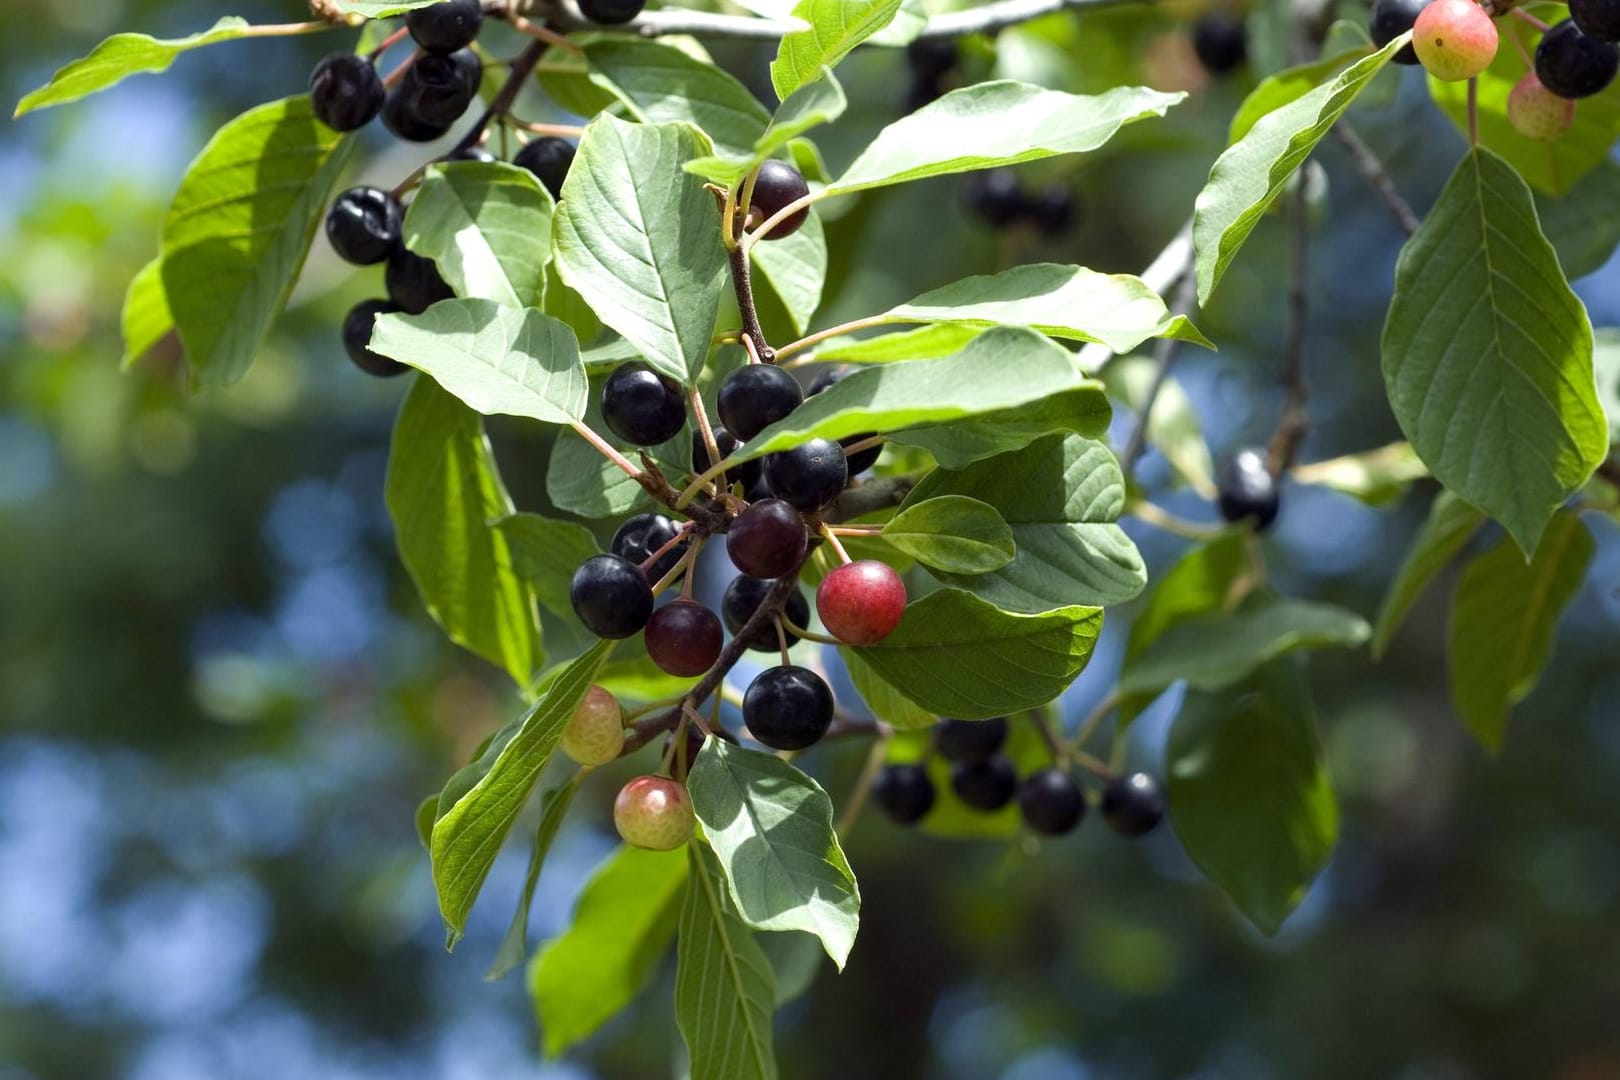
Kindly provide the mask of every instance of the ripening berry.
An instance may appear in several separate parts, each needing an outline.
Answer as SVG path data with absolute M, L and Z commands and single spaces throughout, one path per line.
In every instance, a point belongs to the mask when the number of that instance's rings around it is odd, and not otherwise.
M 615 760 L 623 749 L 624 731 L 622 711 L 617 699 L 603 687 L 593 685 L 588 690 L 561 736 L 560 747 L 567 756 L 580 765 L 591 766 L 603 765 Z
M 695 819 L 687 792 L 683 785 L 669 778 L 646 775 L 630 780 L 621 790 L 614 801 L 614 823 L 623 841 L 635 847 L 657 851 L 675 850 L 685 844 L 694 833 Z
M 1569 129 L 1574 120 L 1576 106 L 1574 101 L 1557 96 L 1543 86 L 1534 73 L 1527 73 L 1514 87 L 1507 98 L 1507 116 L 1514 130 L 1525 137 L 1540 140 L 1551 140 Z
M 1443 81 L 1462 81 L 1474 77 L 1487 68 L 1495 57 L 1498 45 L 1497 30 L 1489 15 L 1473 0 L 1436 0 L 1419 13 L 1413 25 L 1413 47 L 1426 72 Z
M 888 636 L 900 623 L 906 608 L 906 591 L 899 574 L 886 564 L 875 560 L 860 560 L 836 568 L 824 577 L 817 590 L 816 598 L 818 614 L 829 632 L 844 643 L 857 646 L 872 645 Z

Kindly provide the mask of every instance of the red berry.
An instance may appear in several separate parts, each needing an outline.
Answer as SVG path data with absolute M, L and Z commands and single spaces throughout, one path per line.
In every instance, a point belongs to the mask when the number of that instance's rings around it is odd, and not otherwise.
M 1462 81 L 1475 76 L 1486 69 L 1495 57 L 1498 45 L 1498 33 L 1492 20 L 1474 0 L 1436 0 L 1419 13 L 1413 25 L 1413 47 L 1421 63 L 1428 73 L 1443 81 Z
M 1571 128 L 1575 115 L 1575 101 L 1556 96 L 1544 86 L 1534 73 L 1527 73 L 1514 87 L 1507 98 L 1507 116 L 1514 130 L 1525 137 L 1540 140 L 1551 140 Z
M 817 590 L 817 610 L 822 622 L 833 636 L 850 645 L 871 645 L 888 636 L 902 620 L 906 604 L 906 590 L 900 577 L 889 565 L 873 560 L 860 560 L 836 568 L 823 579 Z
M 578 764 L 592 766 L 607 764 L 618 757 L 623 748 L 624 732 L 622 711 L 616 698 L 602 687 L 592 685 L 582 699 L 561 738 L 560 745 L 564 753 Z
M 716 614 L 700 604 L 687 600 L 678 600 L 653 613 L 645 628 L 644 639 L 648 655 L 661 670 L 678 677 L 693 677 L 707 672 L 717 660 L 722 649 L 724 636 L 720 620 Z
M 631 780 L 621 789 L 614 802 L 614 821 L 621 838 L 632 846 L 655 851 L 674 850 L 687 842 L 693 834 L 695 819 L 685 787 L 670 778 L 645 775 Z

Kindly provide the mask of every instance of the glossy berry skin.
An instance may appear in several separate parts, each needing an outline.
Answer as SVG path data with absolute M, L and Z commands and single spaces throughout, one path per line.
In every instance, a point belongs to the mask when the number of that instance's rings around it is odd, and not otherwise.
M 881 769 L 873 783 L 871 794 L 874 802 L 897 824 L 908 825 L 915 824 L 927 815 L 936 801 L 936 791 L 925 767 L 918 764 L 892 764 Z
M 628 23 L 641 13 L 645 6 L 645 0 L 581 0 L 579 5 L 581 13 L 591 22 L 603 25 L 617 25 Z
M 1132 837 L 1141 836 L 1157 826 L 1165 813 L 1165 803 L 1158 781 L 1148 774 L 1139 772 L 1115 778 L 1105 787 L 1101 802 L 1101 811 L 1105 820 L 1116 832 Z
M 1606 42 L 1620 42 L 1620 0 L 1572 0 L 1569 4 L 1570 18 L 1581 31 L 1588 36 Z
M 1032 831 L 1045 835 L 1063 835 L 1072 831 L 1082 821 L 1086 808 L 1085 796 L 1082 789 L 1068 773 L 1056 768 L 1045 768 L 1025 778 L 1019 786 L 1017 796 L 1023 819 Z
M 808 543 L 806 526 L 798 511 L 781 499 L 767 499 L 752 504 L 732 522 L 726 538 L 727 551 L 732 561 L 743 574 L 756 578 L 777 578 L 796 572 L 804 558 Z
M 376 317 L 381 314 L 394 312 L 398 310 L 391 302 L 380 300 L 367 300 L 356 305 L 345 317 L 342 328 L 342 334 L 345 351 L 355 366 L 368 374 L 381 377 L 397 376 L 409 370 L 408 366 L 374 352 L 369 347 Z
M 720 620 L 716 614 L 702 605 L 688 600 L 678 600 L 654 611 L 645 628 L 644 641 L 649 656 L 658 667 L 668 674 L 679 677 L 695 677 L 708 671 L 718 658 L 724 643 L 724 636 Z
M 1025 216 L 1029 208 L 1029 204 L 1013 170 L 1001 168 L 976 174 L 970 182 L 967 196 L 969 208 L 992 227 L 1005 227 Z
M 899 574 L 886 564 L 875 560 L 859 560 L 836 568 L 824 577 L 816 591 L 817 612 L 830 634 L 849 645 L 871 645 L 886 638 L 899 624 L 904 615 L 906 603 L 906 591 Z
M 386 92 L 375 66 L 366 57 L 348 53 L 333 53 L 321 60 L 312 72 L 309 85 L 313 112 L 318 120 L 335 131 L 348 132 L 364 127 L 380 114 L 386 98 Z
M 1243 448 L 1224 463 L 1219 471 L 1218 504 L 1221 515 L 1228 522 L 1250 521 L 1257 530 L 1264 530 L 1272 524 L 1279 512 L 1279 495 L 1277 479 L 1270 472 L 1263 452 L 1255 448 Z
M 1506 109 L 1509 122 L 1518 134 L 1537 140 L 1551 140 L 1567 131 L 1573 124 L 1576 106 L 1574 102 L 1553 94 L 1543 86 L 1533 73 L 1526 73 L 1509 94 Z
M 654 446 L 671 439 L 681 431 L 687 421 L 685 404 L 680 385 L 639 361 L 633 361 L 616 367 L 605 383 L 602 396 L 602 413 L 609 428 L 623 440 L 636 446 Z
M 604 688 L 592 685 L 581 700 L 560 739 L 560 748 L 572 760 L 581 765 L 600 766 L 616 760 L 623 748 L 624 738 L 623 714 L 617 699 Z
M 1434 0 L 1418 15 L 1413 28 L 1413 46 L 1424 69 L 1437 79 L 1450 82 L 1464 81 L 1477 75 L 1488 67 L 1495 57 L 1498 45 L 1498 35 L 1494 22 L 1474 0 Z
M 403 106 L 426 126 L 447 128 L 455 123 L 470 106 L 476 86 L 476 79 L 470 85 L 465 71 L 455 56 L 428 55 L 421 58 L 408 69 L 398 88 L 405 101 Z
M 690 840 L 694 832 L 695 818 L 685 786 L 669 778 L 647 775 L 632 779 L 619 791 L 614 804 L 614 824 L 621 838 L 631 846 L 654 851 L 667 851 L 679 848 Z
M 449 132 L 451 123 L 431 124 L 415 113 L 415 96 L 407 94 L 403 85 L 397 85 L 388 94 L 381 116 L 384 127 L 397 138 L 408 142 L 423 143 L 432 142 L 441 138 Z
M 389 298 L 405 313 L 417 316 L 434 304 L 454 297 L 453 291 L 439 273 L 434 261 L 402 248 L 388 260 L 385 278 Z
M 1203 16 L 1194 27 L 1193 38 L 1194 51 L 1203 67 L 1213 75 L 1226 74 L 1241 65 L 1246 60 L 1246 37 L 1243 21 L 1227 15 L 1218 13 Z
M 610 552 L 639 566 L 676 537 L 679 528 L 667 517 L 658 513 L 649 512 L 636 515 L 624 521 L 614 535 L 609 548 Z M 683 543 L 671 549 L 643 571 L 649 582 L 657 583 L 673 570 L 686 551 Z
M 1376 0 L 1369 20 L 1369 31 L 1374 44 L 1380 48 L 1412 28 L 1418 16 L 1431 0 Z M 1416 51 L 1409 43 L 1392 57 L 1394 63 L 1411 66 L 1419 63 Z
M 789 450 L 767 456 L 764 460 L 764 478 L 773 495 L 797 509 L 807 513 L 819 511 L 842 492 L 848 481 L 848 464 L 842 445 L 827 439 L 817 437 Z
M 774 582 L 738 574 L 726 588 L 722 602 L 722 614 L 727 630 L 734 636 L 738 635 L 747 622 L 763 602 Z M 777 652 L 780 644 L 773 619 L 760 627 L 745 640 L 745 648 L 761 652 Z M 793 589 L 782 606 L 788 621 L 800 627 L 808 626 L 809 619 L 809 602 L 798 589 Z M 789 647 L 800 640 L 795 634 L 784 629 L 784 636 Z
M 563 184 L 576 154 L 576 146 L 564 139 L 551 136 L 545 136 L 536 139 L 524 146 L 513 158 L 513 164 L 531 171 L 555 199 L 561 199 Z
M 481 28 L 483 16 L 482 0 L 444 0 L 438 3 L 406 13 L 406 24 L 412 37 L 421 48 L 431 53 L 448 54 L 463 48 L 475 40 Z
M 1558 96 L 1574 100 L 1598 94 L 1611 83 L 1620 67 L 1620 46 L 1586 35 L 1570 20 L 1563 20 L 1544 34 L 1535 54 L 1535 73 L 1545 88 Z
M 1018 779 L 1012 763 L 1004 757 L 994 756 L 982 761 L 960 762 L 953 765 L 951 771 L 952 792 L 968 807 L 984 812 L 999 811 L 1011 801 L 1018 787 Z
M 744 695 L 743 718 L 753 738 L 765 746 L 779 750 L 799 750 L 811 746 L 822 738 L 833 720 L 834 696 L 824 680 L 810 669 L 792 665 L 780 665 L 767 669 L 757 676 Z
M 771 424 L 787 416 L 802 403 L 804 396 L 799 384 L 790 373 L 774 365 L 750 363 L 729 373 L 722 382 L 717 395 L 717 410 L 724 425 L 735 437 L 746 442 Z
M 483 147 L 475 145 L 454 150 L 445 157 L 445 161 L 456 162 L 475 162 L 489 164 L 499 162 L 497 156 Z
M 953 762 L 973 762 L 986 760 L 1000 750 L 1006 741 L 1008 726 L 1005 716 L 981 721 L 943 719 L 934 729 L 935 747 L 942 756 Z
M 835 365 L 825 369 L 811 382 L 805 396 L 812 397 L 826 390 L 857 370 L 852 365 Z M 854 476 L 872 467 L 881 455 L 883 446 L 877 445 L 846 456 L 846 466 L 850 476 Z M 872 437 L 872 433 L 862 433 L 839 440 L 841 446 L 848 447 Z
M 604 554 L 587 559 L 576 571 L 571 581 L 571 603 L 576 615 L 587 629 L 601 638 L 618 639 L 630 637 L 645 627 L 653 612 L 653 594 L 645 577 L 634 564 L 616 555 Z
M 809 194 L 808 182 L 796 169 L 782 161 L 770 160 L 761 165 L 757 173 L 751 197 L 750 210 L 761 224 L 792 203 Z M 767 240 L 781 239 L 797 231 L 808 217 L 809 209 L 805 207 L 779 222 L 766 237 Z
M 746 488 L 752 486 L 761 475 L 762 463 L 758 458 L 728 469 L 723 475 L 723 483 L 727 487 L 740 482 Z M 715 463 L 711 460 L 707 444 L 701 431 L 693 431 L 693 476 L 704 474 Z M 722 460 L 734 452 L 740 445 L 739 441 L 724 425 L 712 429 L 717 449 Z
M 398 200 L 390 193 L 374 187 L 361 186 L 346 191 L 337 198 L 327 216 L 325 227 L 329 242 L 339 256 L 353 265 L 373 265 L 384 261 L 401 249 L 403 210 Z

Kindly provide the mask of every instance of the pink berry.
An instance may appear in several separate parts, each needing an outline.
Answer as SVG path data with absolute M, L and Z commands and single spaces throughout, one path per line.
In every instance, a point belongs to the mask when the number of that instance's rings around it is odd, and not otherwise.
M 906 604 L 906 590 L 900 577 L 889 565 L 873 560 L 861 560 L 836 568 L 824 578 L 817 590 L 817 610 L 822 622 L 833 636 L 850 645 L 871 645 L 888 636 L 902 620 Z
M 1570 128 L 1574 120 L 1576 105 L 1575 101 L 1556 96 L 1542 84 L 1532 71 L 1526 74 L 1512 89 L 1507 100 L 1507 115 L 1514 130 L 1525 137 L 1541 140 L 1549 140 L 1557 137 Z
M 630 780 L 619 792 L 614 805 L 614 820 L 617 830 L 624 841 L 634 847 L 658 851 L 674 850 L 687 842 L 694 832 L 695 819 L 687 792 L 683 785 L 669 778 L 645 775 Z
M 623 750 L 624 732 L 622 711 L 615 697 L 605 689 L 592 685 L 582 699 L 561 738 L 560 745 L 564 753 L 578 764 L 589 766 L 603 765 L 615 760 Z
M 1489 15 L 1473 0 L 1434 0 L 1418 14 L 1413 26 L 1413 48 L 1426 71 L 1441 81 L 1462 81 L 1475 76 L 1486 69 L 1495 57 L 1498 45 L 1498 33 Z

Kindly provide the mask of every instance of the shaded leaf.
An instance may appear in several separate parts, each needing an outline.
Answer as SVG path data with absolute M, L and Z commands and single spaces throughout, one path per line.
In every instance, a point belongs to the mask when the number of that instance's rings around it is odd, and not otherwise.
M 569 781 L 548 791 L 543 796 L 542 816 L 531 845 L 531 851 L 524 882 L 514 914 L 485 978 L 491 981 L 499 980 L 512 970 L 524 963 L 527 957 L 527 930 L 534 895 L 545 860 L 578 789 L 577 775 Z
M 121 315 L 121 326 L 125 352 L 120 364 L 121 370 L 127 371 L 175 329 L 163 284 L 161 261 L 159 256 L 147 263 L 135 276 L 128 287 Z
M 239 38 L 249 31 L 249 23 L 238 17 L 228 16 L 219 19 L 210 29 L 183 38 L 163 40 L 139 33 L 120 33 L 105 39 L 84 57 L 74 60 L 57 71 L 46 85 L 27 94 L 15 108 L 14 119 L 34 110 L 69 103 L 106 89 L 135 74 L 165 72 L 181 53 L 195 48 Z
M 1383 601 L 1376 619 L 1372 647 L 1373 656 L 1380 659 L 1414 603 L 1433 579 L 1450 560 L 1457 555 L 1486 520 L 1482 513 L 1450 492 L 1442 490 L 1432 504 L 1429 516 L 1406 556 Z
M 775 976 L 752 933 L 735 914 L 718 859 L 705 844 L 689 843 L 689 881 L 679 919 L 675 1005 L 676 1019 L 689 1052 L 691 1080 L 774 1080 L 778 1076 L 773 1049 L 772 1016 L 775 1000 Z
M 571 612 L 569 595 L 573 571 L 587 559 L 601 552 L 589 528 L 574 522 L 556 520 L 527 512 L 512 514 L 491 524 L 508 541 L 514 570 L 529 583 L 542 607 L 559 614 Z
M 1176 474 L 1202 496 L 1213 500 L 1216 494 L 1213 461 L 1191 401 L 1181 384 L 1172 377 L 1166 377 L 1160 386 L 1148 422 L 1146 433 L 1147 442 L 1160 451 Z M 1146 355 L 1117 356 L 1107 363 L 1098 375 L 1111 396 L 1122 401 L 1139 415 L 1158 373 L 1156 364 Z

